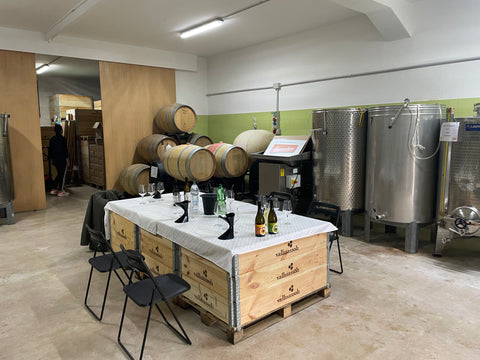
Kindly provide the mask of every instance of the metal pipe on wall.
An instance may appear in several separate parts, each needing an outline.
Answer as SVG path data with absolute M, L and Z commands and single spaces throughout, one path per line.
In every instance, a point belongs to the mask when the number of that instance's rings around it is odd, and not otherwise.
M 281 84 L 282 87 L 294 86 L 327 81 L 344 79 L 390 73 L 417 69 L 437 66 L 454 64 L 475 61 L 480 61 L 480 57 L 474 57 L 468 58 L 450 60 L 414 65 L 373 71 L 349 74 L 328 77 L 310 80 Z M 269 86 L 253 88 L 240 89 L 206 94 L 206 96 L 216 96 L 236 93 L 256 91 L 275 89 L 275 85 L 273 86 Z

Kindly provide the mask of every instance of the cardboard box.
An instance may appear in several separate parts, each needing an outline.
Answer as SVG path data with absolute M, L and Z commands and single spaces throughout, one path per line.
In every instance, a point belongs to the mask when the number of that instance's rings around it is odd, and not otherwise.
M 66 119 L 66 111 L 69 109 L 93 109 L 93 100 L 91 96 L 73 95 L 60 94 L 50 95 L 50 117 L 52 121 L 58 121 L 61 119 Z

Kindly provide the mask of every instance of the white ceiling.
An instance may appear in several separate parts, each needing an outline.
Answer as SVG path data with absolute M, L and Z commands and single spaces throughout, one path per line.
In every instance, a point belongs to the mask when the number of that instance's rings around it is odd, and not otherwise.
M 208 57 L 223 53 L 341 21 L 360 14 L 359 5 L 369 7 L 376 6 L 384 0 L 271 0 L 226 18 L 222 27 L 203 34 L 186 39 L 180 39 L 178 32 L 217 17 L 224 17 L 237 11 L 259 2 L 261 0 L 41 0 L 0 0 L 0 26 L 44 33 L 46 37 L 53 34 L 51 41 L 55 42 L 55 36 L 70 37 L 110 42 L 191 54 Z M 50 61 L 56 57 L 40 58 L 39 63 Z M 58 65 L 69 61 L 63 58 L 54 62 Z M 71 10 L 80 5 L 85 12 Z M 415 0 L 394 0 L 398 2 L 411 2 Z

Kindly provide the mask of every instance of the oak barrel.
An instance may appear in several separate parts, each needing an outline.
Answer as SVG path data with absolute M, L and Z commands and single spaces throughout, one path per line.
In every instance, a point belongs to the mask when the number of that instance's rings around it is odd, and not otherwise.
M 186 177 L 191 181 L 205 181 L 211 178 L 215 171 L 215 159 L 212 153 L 205 148 L 195 145 L 186 144 L 176 146 L 166 151 L 163 158 L 163 164 L 166 172 L 171 176 L 179 180 L 184 181 Z
M 163 134 L 154 134 L 143 138 L 137 145 L 137 152 L 145 161 L 150 162 L 156 162 L 161 161 L 166 150 L 171 147 L 178 145 L 175 139 Z
M 214 144 L 208 145 L 205 147 L 214 154 L 216 164 L 215 177 L 224 177 L 228 178 L 242 176 L 248 168 L 248 156 L 244 149 L 235 145 L 224 143 L 218 143 Z
M 186 132 L 193 130 L 196 124 L 196 115 L 194 110 L 190 106 L 176 103 L 175 103 L 168 106 L 164 107 L 159 110 L 155 116 L 154 121 L 156 125 L 162 133 L 170 134 Z
M 119 177 L 119 181 L 124 190 L 131 195 L 138 195 L 138 188 L 140 184 L 147 185 L 149 182 L 150 166 L 143 164 L 134 164 L 124 168 L 120 173 Z
M 189 143 L 193 145 L 195 145 L 203 147 L 208 145 L 213 144 L 213 142 L 208 136 L 200 134 L 195 133 L 191 133 L 188 138 L 187 141 Z
M 241 133 L 236 137 L 233 143 L 235 145 L 241 147 L 249 154 L 265 151 L 270 143 L 274 136 L 272 132 L 265 130 L 257 129 L 259 130 L 248 130 Z

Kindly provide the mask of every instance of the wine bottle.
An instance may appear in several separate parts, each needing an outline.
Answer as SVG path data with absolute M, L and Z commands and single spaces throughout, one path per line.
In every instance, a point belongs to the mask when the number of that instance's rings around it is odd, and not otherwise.
M 190 201 L 190 186 L 188 180 L 188 178 L 185 178 L 184 193 L 184 200 L 186 201 Z
M 220 215 L 225 215 L 226 213 L 226 200 L 225 191 L 221 183 L 219 186 L 217 192 L 217 213 Z
M 268 230 L 269 234 L 277 234 L 278 232 L 277 216 L 274 210 L 273 201 L 274 200 L 271 200 L 269 201 L 270 205 L 270 209 L 268 215 Z
M 259 202 L 258 200 L 257 207 L 258 205 L 257 213 L 255 219 L 255 236 L 260 237 L 264 237 L 266 233 L 266 231 L 265 220 L 260 200 Z

